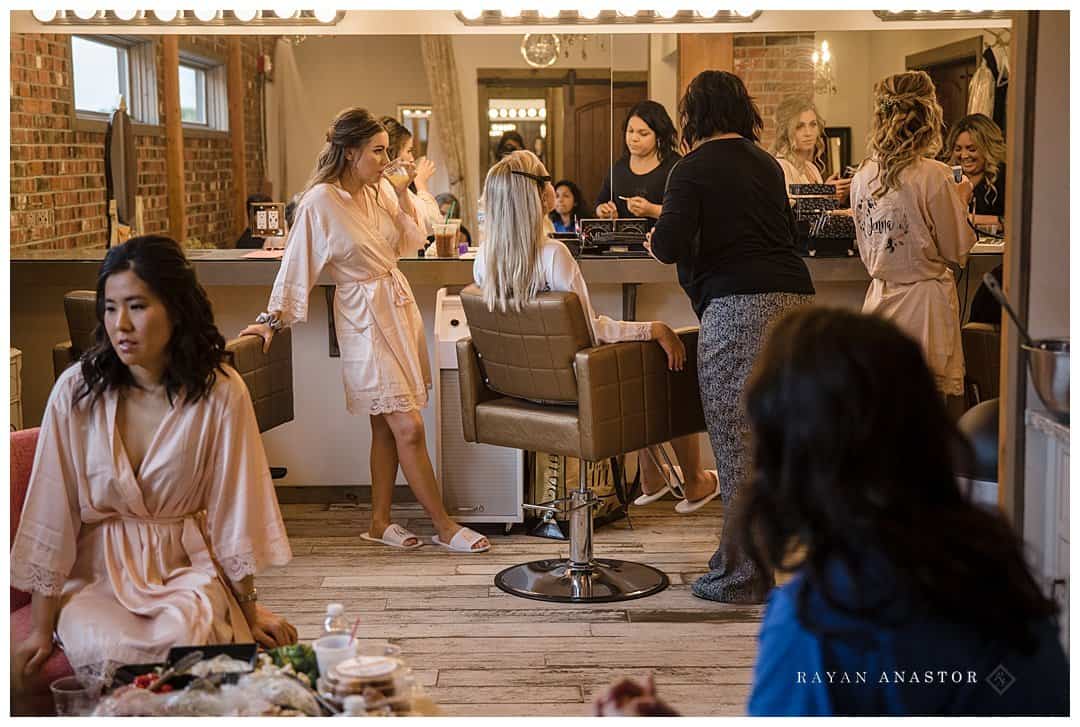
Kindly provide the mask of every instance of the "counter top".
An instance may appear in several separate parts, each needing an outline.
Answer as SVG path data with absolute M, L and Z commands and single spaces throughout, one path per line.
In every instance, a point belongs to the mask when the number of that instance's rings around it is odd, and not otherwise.
M 280 262 L 274 258 L 244 258 L 251 250 L 225 249 L 197 249 L 186 251 L 203 285 L 271 286 Z M 602 259 L 585 257 L 578 261 L 589 284 L 654 283 L 678 284 L 675 265 L 664 265 L 650 258 L 614 258 Z M 99 249 L 48 251 L 12 254 L 11 263 L 12 276 L 17 275 L 24 281 L 40 272 L 52 275 L 62 270 L 83 276 L 90 272 L 96 277 L 96 270 L 107 251 Z M 472 260 L 405 257 L 399 260 L 399 266 L 413 286 L 465 285 L 472 282 Z M 867 282 L 869 278 L 859 257 L 846 258 L 804 258 L 814 281 L 824 283 L 850 283 Z M 333 284 L 325 273 L 319 279 L 319 284 Z

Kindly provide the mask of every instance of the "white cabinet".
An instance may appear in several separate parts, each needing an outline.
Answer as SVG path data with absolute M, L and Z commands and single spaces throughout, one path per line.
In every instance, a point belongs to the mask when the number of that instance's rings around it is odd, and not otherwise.
M 20 350 L 10 347 L 10 426 L 12 430 L 22 429 L 23 421 L 22 417 L 21 384 L 22 355 Z
M 1046 590 L 1061 606 L 1060 622 L 1062 641 L 1068 651 L 1069 605 L 1069 459 L 1069 427 L 1058 422 L 1043 412 L 1029 409 L 1026 416 L 1027 438 L 1025 490 L 1025 507 L 1033 506 L 1040 518 L 1034 519 L 1025 517 L 1026 541 L 1029 547 L 1036 549 L 1037 569 Z

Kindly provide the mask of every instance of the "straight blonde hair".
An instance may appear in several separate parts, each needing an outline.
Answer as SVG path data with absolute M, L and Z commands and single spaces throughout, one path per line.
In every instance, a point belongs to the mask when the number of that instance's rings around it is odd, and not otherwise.
M 485 210 L 485 236 L 479 252 L 483 274 L 482 298 L 491 312 L 497 307 L 504 313 L 508 307 L 519 312 L 523 303 L 535 299 L 544 283 L 539 257 L 545 235 L 543 205 L 538 182 L 528 177 L 512 173 L 516 171 L 540 176 L 546 174 L 541 161 L 530 151 L 520 150 L 509 154 L 492 166 L 486 177 L 482 202 Z
M 874 193 L 875 198 L 900 187 L 899 179 L 901 172 L 921 158 L 934 157 L 942 147 L 941 131 L 943 124 L 942 110 L 936 98 L 936 89 L 929 75 L 923 71 L 910 71 L 886 77 L 874 86 L 874 114 L 868 148 L 869 156 L 877 160 L 880 186 Z
M 818 123 L 819 132 L 815 144 L 810 164 L 816 167 L 819 172 L 824 172 L 826 147 L 824 139 L 825 122 L 811 98 L 804 96 L 791 96 L 782 100 L 776 109 L 775 119 L 777 132 L 770 153 L 775 157 L 787 160 L 803 175 L 809 172 L 809 166 L 801 156 L 795 153 L 794 133 L 801 113 L 812 110 Z

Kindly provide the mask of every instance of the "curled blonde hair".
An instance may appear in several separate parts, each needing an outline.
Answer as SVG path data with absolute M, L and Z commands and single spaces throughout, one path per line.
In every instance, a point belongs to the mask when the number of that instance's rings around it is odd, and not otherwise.
M 929 75 L 923 71 L 908 71 L 886 77 L 874 86 L 874 114 L 868 146 L 869 155 L 877 160 L 880 186 L 874 193 L 875 198 L 899 187 L 899 178 L 902 171 L 921 158 L 935 156 L 941 148 L 942 109 L 936 99 L 935 87 Z
M 802 174 L 809 173 L 808 165 L 802 157 L 795 153 L 794 132 L 801 114 L 808 110 L 814 112 L 819 128 L 819 134 L 814 146 L 811 162 L 820 172 L 824 171 L 825 144 L 824 137 L 825 122 L 811 98 L 806 96 L 789 96 L 782 100 L 776 109 L 775 119 L 777 132 L 770 151 L 773 156 L 787 160 Z
M 942 152 L 943 159 L 948 159 L 951 164 L 957 164 L 959 160 L 954 150 L 959 134 L 966 132 L 971 136 L 975 145 L 982 153 L 985 159 L 984 176 L 988 193 L 992 190 L 996 197 L 997 191 L 995 184 L 1000 166 L 1004 161 L 1006 153 L 1006 144 L 1000 127 L 991 119 L 983 114 L 976 113 L 964 117 L 950 128 L 947 141 Z
M 506 311 L 507 306 L 518 312 L 523 303 L 536 297 L 543 283 L 543 277 L 539 259 L 540 249 L 545 237 L 542 193 L 536 181 L 528 177 L 512 173 L 516 171 L 539 176 L 547 175 L 538 157 L 530 151 L 520 150 L 509 154 L 493 165 L 486 176 L 482 201 L 485 209 L 485 238 L 479 252 L 483 274 L 482 297 L 489 310 Z

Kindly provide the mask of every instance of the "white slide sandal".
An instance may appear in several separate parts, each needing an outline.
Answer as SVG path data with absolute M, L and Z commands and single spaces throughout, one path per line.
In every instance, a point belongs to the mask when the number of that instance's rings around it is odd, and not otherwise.
M 450 542 L 446 543 L 440 540 L 438 534 L 432 535 L 432 543 L 438 545 L 454 552 L 469 554 L 473 554 L 485 552 L 491 548 L 490 544 L 480 548 L 471 547 L 487 536 L 483 535 L 467 527 L 462 527 L 452 538 Z
M 691 501 L 685 498 L 675 505 L 675 509 L 676 513 L 685 514 L 691 513 L 703 507 L 717 497 L 720 493 L 720 483 L 718 477 L 718 472 L 715 470 L 704 470 L 708 473 L 716 480 L 716 487 L 712 493 L 696 501 Z
M 424 543 L 419 537 L 402 526 L 392 522 L 384 531 L 381 538 L 376 538 L 364 533 L 359 536 L 365 540 L 384 544 L 395 548 L 407 550 L 413 550 L 422 547 Z M 403 544 L 409 539 L 413 539 L 417 542 L 411 545 Z

